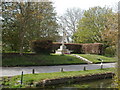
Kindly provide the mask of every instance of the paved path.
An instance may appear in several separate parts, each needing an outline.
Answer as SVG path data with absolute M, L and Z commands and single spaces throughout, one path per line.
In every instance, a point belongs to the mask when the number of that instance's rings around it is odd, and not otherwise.
M 75 54 L 71 54 L 71 55 L 76 57 L 88 63 L 89 64 L 91 64 L 94 63 L 85 58 Z
M 38 73 L 45 73 L 56 72 L 60 72 L 60 68 L 63 68 L 65 72 L 66 71 L 78 71 L 83 70 L 84 66 L 86 66 L 88 70 L 95 69 L 99 69 L 100 68 L 100 64 L 84 64 L 80 65 L 67 65 L 53 66 L 38 66 L 24 67 L 2 67 L 2 76 L 0 73 L 0 77 L 5 76 L 11 76 L 20 75 L 23 70 L 24 74 L 30 74 L 32 71 L 32 69 L 35 69 L 35 72 Z M 105 68 L 114 67 L 115 65 L 115 63 L 104 63 L 103 66 Z

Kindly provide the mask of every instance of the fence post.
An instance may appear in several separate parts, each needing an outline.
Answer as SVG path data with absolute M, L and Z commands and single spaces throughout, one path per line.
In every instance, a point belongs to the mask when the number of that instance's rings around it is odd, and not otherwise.
M 101 69 L 103 69 L 103 63 L 101 66 Z
M 20 87 L 22 87 L 23 79 L 23 72 L 22 70 L 21 78 L 21 82 L 19 83 L 21 83 Z
M 35 74 L 35 70 L 33 68 L 32 73 L 33 74 Z
M 64 71 L 63 68 L 60 68 L 60 72 L 63 72 Z
M 86 71 L 86 66 L 84 66 L 83 70 Z

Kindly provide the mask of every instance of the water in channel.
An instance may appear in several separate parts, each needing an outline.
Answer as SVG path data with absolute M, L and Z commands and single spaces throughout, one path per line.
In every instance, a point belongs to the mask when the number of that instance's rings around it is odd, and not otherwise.
M 92 80 L 89 81 L 77 82 L 73 84 L 68 83 L 70 84 L 63 84 L 52 86 L 47 87 L 45 88 L 50 88 L 61 89 L 70 88 L 68 89 L 72 88 L 70 89 L 75 88 L 113 88 L 113 80 L 111 79 L 103 79 L 99 80 L 96 80 L 92 81 L 94 80 L 90 81 Z

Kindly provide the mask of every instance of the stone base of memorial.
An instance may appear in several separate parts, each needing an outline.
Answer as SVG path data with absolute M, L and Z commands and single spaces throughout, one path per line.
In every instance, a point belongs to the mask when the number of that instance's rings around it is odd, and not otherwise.
M 61 44 L 60 49 L 56 50 L 56 52 L 54 53 L 59 54 L 70 54 L 70 51 L 67 49 L 66 48 L 65 44 L 64 46 L 62 45 Z

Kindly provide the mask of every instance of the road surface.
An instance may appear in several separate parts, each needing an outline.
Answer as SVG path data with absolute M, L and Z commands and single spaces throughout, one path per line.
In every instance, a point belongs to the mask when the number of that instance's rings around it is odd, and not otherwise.
M 23 70 L 23 72 L 24 74 L 28 74 L 32 73 L 32 70 L 35 69 L 35 73 L 47 73 L 56 72 L 60 72 L 60 68 L 63 68 L 65 72 L 66 71 L 78 71 L 83 70 L 84 66 L 88 69 L 86 70 L 99 69 L 100 69 L 101 64 L 83 64 L 81 65 L 67 65 L 53 66 L 36 66 L 24 67 L 0 67 L 1 68 L 2 68 L 2 74 L 0 74 L 0 77 L 5 76 L 11 76 L 20 75 Z M 115 63 L 103 63 L 103 68 L 106 68 L 115 67 Z

